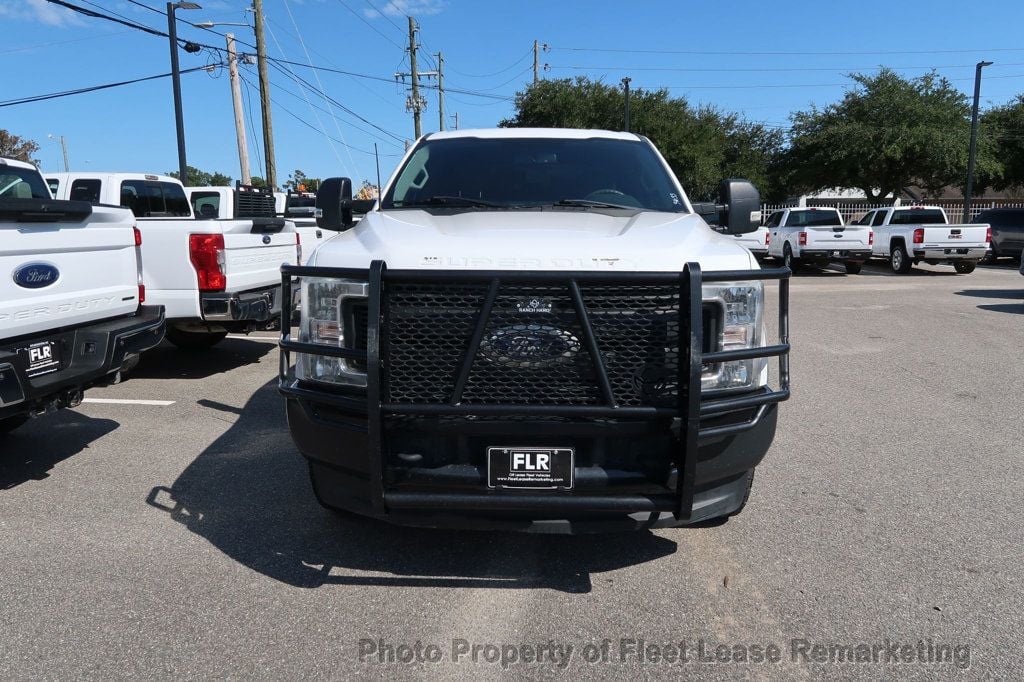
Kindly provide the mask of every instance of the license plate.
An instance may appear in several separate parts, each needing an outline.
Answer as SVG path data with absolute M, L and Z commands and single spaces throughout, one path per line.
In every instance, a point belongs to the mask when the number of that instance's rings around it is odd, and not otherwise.
M 508 447 L 491 447 L 487 448 L 488 474 L 488 487 L 494 489 L 572 489 L 574 481 L 574 448 Z
M 58 342 L 50 341 L 45 341 L 32 344 L 21 351 L 28 361 L 26 373 L 27 377 L 34 377 L 53 372 L 58 370 L 61 364 L 60 355 L 60 346 Z

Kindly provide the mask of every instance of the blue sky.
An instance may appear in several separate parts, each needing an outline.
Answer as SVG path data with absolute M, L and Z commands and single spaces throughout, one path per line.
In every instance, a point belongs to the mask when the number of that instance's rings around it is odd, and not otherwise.
M 271 71 L 274 130 L 279 183 L 296 167 L 311 176 L 349 175 L 356 179 L 374 178 L 373 144 L 380 148 L 382 175 L 388 176 L 403 149 L 401 139 L 413 137 L 411 116 L 405 112 L 406 89 L 393 81 L 394 72 L 408 70 L 406 13 L 418 18 L 425 53 L 444 52 L 446 87 L 475 94 L 450 92 L 445 99 L 449 127 L 457 110 L 461 127 L 492 127 L 512 111 L 510 97 L 530 80 L 534 39 L 551 47 L 540 56 L 546 78 L 586 75 L 613 83 L 630 75 L 634 87 L 670 87 L 672 94 L 740 113 L 749 119 L 785 127 L 790 112 L 841 98 L 848 71 L 869 71 L 883 64 L 916 76 L 934 67 L 967 93 L 972 89 L 974 63 L 984 58 L 996 62 L 984 72 L 983 104 L 1003 104 L 1024 91 L 1024 2 L 1013 0 L 967 4 L 943 0 L 816 2 L 733 0 L 723 12 L 715 2 L 679 1 L 619 2 L 532 0 L 507 3 L 459 0 L 265 0 L 270 57 L 349 71 L 374 78 L 355 77 L 293 66 Z M 168 40 L 74 13 L 42 0 L 5 0 L 0 6 L 0 101 L 165 73 L 169 70 Z M 61 170 L 60 146 L 47 135 L 65 135 L 72 170 L 168 171 L 177 167 L 171 83 L 164 79 L 86 94 L 0 108 L 0 127 L 40 142 L 43 170 Z M 182 78 L 189 165 L 239 177 L 227 70 L 196 72 Z M 178 13 L 192 22 L 248 22 L 247 0 L 196 0 L 204 9 Z M 115 13 L 160 30 L 166 30 L 166 17 L 124 0 L 68 0 L 80 6 Z M 333 106 L 284 72 L 289 69 L 386 133 Z M 222 47 L 223 36 L 179 24 L 179 37 Z M 428 89 L 423 131 L 438 128 L 437 93 Z M 259 111 L 250 112 L 258 137 L 248 134 L 254 175 L 259 173 Z M 214 53 L 181 53 L 182 69 L 219 61 Z M 245 44 L 255 42 L 250 28 L 223 26 Z M 243 70 L 245 81 L 256 84 L 255 66 Z M 258 96 L 254 86 L 242 92 L 255 104 Z M 432 68 L 432 60 L 421 55 L 420 68 Z M 162 10 L 165 3 L 139 0 Z

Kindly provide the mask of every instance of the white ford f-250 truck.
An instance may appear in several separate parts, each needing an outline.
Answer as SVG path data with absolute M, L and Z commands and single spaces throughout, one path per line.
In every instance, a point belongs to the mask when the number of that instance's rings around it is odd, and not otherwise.
M 159 343 L 165 331 L 162 307 L 142 304 L 146 296 L 140 281 L 139 235 L 132 213 L 122 208 L 52 200 L 43 178 L 33 165 L 0 157 L 0 305 L 0 434 L 6 433 L 33 416 L 80 403 L 83 391 L 91 386 L 120 381 L 122 372 L 137 364 L 139 354 Z
M 841 214 L 835 208 L 789 208 L 773 212 L 766 222 L 766 226 L 770 232 L 768 254 L 783 261 L 786 267 L 807 263 L 823 266 L 831 262 L 843 263 L 848 274 L 860 274 L 864 262 L 870 258 L 873 236 L 871 228 L 858 225 L 844 225 Z
M 49 173 L 46 178 L 58 197 L 131 208 L 143 237 L 142 258 L 143 276 L 150 302 L 165 306 L 167 318 L 167 339 L 184 348 L 206 348 L 222 340 L 229 332 L 244 332 L 275 327 L 280 319 L 279 268 L 284 263 L 297 263 L 297 233 L 282 220 L 238 219 L 196 219 L 184 189 L 178 180 L 165 176 L 135 173 Z
M 282 267 L 282 292 L 287 299 L 293 277 L 300 278 L 301 314 L 298 337 L 283 329 L 280 383 L 293 439 L 308 461 L 315 496 L 326 506 L 413 525 L 506 528 L 552 532 L 682 525 L 738 513 L 747 499 L 755 469 L 767 452 L 776 429 L 777 403 L 788 398 L 788 269 L 761 270 L 748 249 L 709 228 L 700 215 L 712 214 L 731 233 L 751 232 L 760 224 L 760 196 L 749 182 L 729 179 L 722 184 L 721 205 L 692 205 L 654 144 L 636 134 L 586 130 L 500 129 L 429 134 L 413 145 L 386 187 L 382 199 L 357 225 L 321 245 L 305 267 Z M 318 190 L 319 221 L 324 229 L 339 230 L 353 225 L 350 179 L 326 179 Z M 780 342 L 768 345 L 765 329 L 765 280 L 778 280 Z M 768 362 L 779 356 L 780 389 L 768 388 Z
M 952 264 L 957 273 L 966 274 L 973 272 L 978 262 L 986 256 L 990 239 L 990 226 L 986 224 L 949 224 L 945 211 L 941 207 L 911 206 L 878 209 L 870 211 L 859 220 L 857 224 L 870 225 L 875 234 L 873 256 L 888 258 L 893 271 L 902 274 L 909 273 L 913 265 L 922 262 L 933 264 Z

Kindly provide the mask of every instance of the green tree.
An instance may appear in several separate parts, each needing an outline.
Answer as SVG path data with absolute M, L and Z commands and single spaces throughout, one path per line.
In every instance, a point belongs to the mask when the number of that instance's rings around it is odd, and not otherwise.
M 187 180 L 184 184 L 191 187 L 214 186 L 222 186 L 231 185 L 232 181 L 231 177 L 218 172 L 209 173 L 189 165 L 187 169 L 188 176 Z M 168 176 L 180 179 L 178 171 L 168 171 Z
M 1016 99 L 1005 105 L 988 110 L 981 118 L 979 129 L 979 148 L 984 149 L 984 156 L 992 156 L 999 160 L 999 167 L 988 166 L 977 173 L 975 183 L 976 191 L 980 192 L 983 187 L 991 187 L 998 190 L 1014 190 L 1019 193 L 1024 187 L 1024 95 L 1019 95 Z
M 39 151 L 40 147 L 36 142 L 11 134 L 8 130 L 0 129 L 0 157 L 10 158 L 38 165 L 38 161 L 34 158 L 34 154 Z
M 251 186 L 263 188 L 267 187 L 266 181 L 263 177 L 257 176 L 251 176 L 250 182 Z
M 854 85 L 839 102 L 820 109 L 814 106 L 791 116 L 793 125 L 785 165 L 794 190 L 806 191 L 834 187 L 853 187 L 861 189 L 871 201 L 882 201 L 889 193 L 896 197 L 904 187 L 915 185 L 924 188 L 929 195 L 936 195 L 949 185 L 963 185 L 966 174 L 970 113 L 967 97 L 947 80 L 933 73 L 907 80 L 888 68 L 875 75 L 851 74 Z M 990 177 L 1000 171 L 987 145 L 979 151 L 978 170 Z
M 712 198 L 724 177 L 747 177 L 770 197 L 776 190 L 769 170 L 773 161 L 781 151 L 784 137 L 780 131 L 745 121 L 736 115 L 722 112 L 712 107 L 692 107 L 684 98 L 671 98 L 667 90 L 645 90 L 641 88 L 631 91 L 631 129 L 646 136 L 658 147 L 691 197 L 697 199 Z M 555 127 L 621 130 L 624 124 L 624 94 L 619 87 L 581 77 L 576 79 L 543 80 L 516 94 L 514 116 L 499 123 L 504 127 Z
M 288 179 L 284 184 L 285 190 L 300 191 L 307 191 L 314 192 L 318 190 L 322 179 L 309 177 L 302 171 L 297 169 L 289 175 Z

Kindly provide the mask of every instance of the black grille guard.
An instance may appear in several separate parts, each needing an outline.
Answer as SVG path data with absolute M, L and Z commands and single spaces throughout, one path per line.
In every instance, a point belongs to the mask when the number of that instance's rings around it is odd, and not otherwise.
M 789 268 L 702 272 L 699 263 L 687 263 L 680 273 L 649 272 L 426 270 L 388 270 L 384 261 L 374 260 L 368 269 L 282 265 L 282 311 L 293 310 L 293 278 L 313 277 L 355 280 L 369 283 L 368 298 L 369 315 L 366 350 L 293 341 L 289 325 L 282 325 L 279 365 L 279 390 L 286 396 L 329 404 L 337 408 L 366 413 L 372 505 L 377 512 L 386 513 L 388 508 L 435 508 L 458 507 L 490 510 L 667 511 L 684 521 L 691 518 L 699 441 L 733 434 L 755 427 L 768 406 L 790 398 L 789 341 Z M 387 492 L 384 488 L 384 419 L 385 415 L 452 416 L 528 416 L 610 418 L 675 417 L 681 422 L 675 496 L 614 496 L 532 495 L 496 493 L 427 493 Z M 556 284 L 568 286 L 584 336 L 583 342 L 593 364 L 605 405 L 460 404 L 461 395 L 486 328 L 491 307 L 501 283 Z M 386 310 L 384 290 L 390 283 L 435 283 L 472 282 L 490 285 L 455 381 L 455 391 L 446 403 L 403 404 L 384 402 L 386 391 L 381 349 L 386 346 Z M 580 283 L 615 285 L 679 285 L 680 320 L 688 320 L 689 334 L 680 334 L 678 400 L 676 407 L 617 406 L 580 291 Z M 778 344 L 747 349 L 703 353 L 702 284 L 751 280 L 779 280 Z M 701 365 L 770 357 L 778 357 L 780 388 L 734 397 L 701 399 Z M 291 352 L 358 360 L 367 363 L 366 399 L 301 386 L 291 371 Z M 740 422 L 701 428 L 700 420 L 756 408 L 754 416 Z

